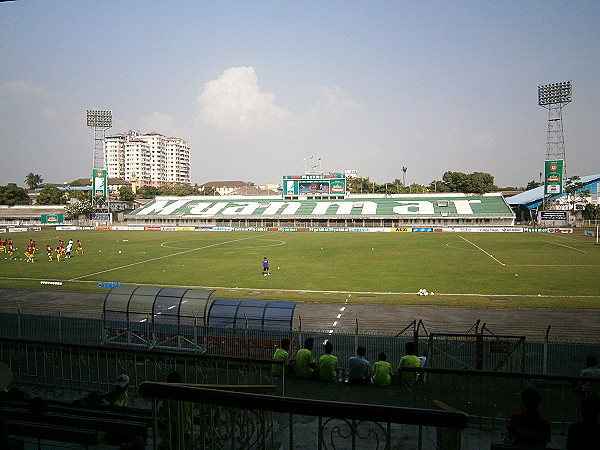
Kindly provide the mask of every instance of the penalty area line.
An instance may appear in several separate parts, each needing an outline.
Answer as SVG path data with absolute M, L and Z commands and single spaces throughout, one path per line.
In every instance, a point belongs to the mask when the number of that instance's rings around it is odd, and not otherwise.
M 549 243 L 574 250 L 584 253 L 587 253 L 587 251 L 579 249 L 574 247 L 559 243 L 546 240 L 543 242 Z
M 167 255 L 165 255 L 136 262 L 117 267 L 112 268 L 84 275 L 67 280 L 69 281 L 75 281 L 93 276 L 104 273 L 134 266 L 167 258 L 184 254 L 217 246 L 231 243 L 250 239 L 254 239 L 260 236 L 264 236 L 263 234 L 258 236 L 254 236 L 216 243 L 197 248 L 189 249 Z
M 498 263 L 503 266 L 507 265 L 506 264 L 500 261 L 495 257 L 480 247 L 462 236 L 458 236 L 462 239 L 475 247 L 494 260 Z

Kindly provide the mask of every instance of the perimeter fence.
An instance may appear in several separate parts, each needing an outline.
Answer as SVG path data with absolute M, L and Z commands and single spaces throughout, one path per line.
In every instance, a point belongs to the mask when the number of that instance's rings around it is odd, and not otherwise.
M 355 332 L 348 333 L 325 330 L 266 330 L 243 326 L 224 328 L 204 326 L 154 324 L 146 322 L 109 322 L 99 319 L 56 316 L 47 316 L 0 312 L 0 338 L 8 338 L 69 344 L 102 345 L 109 347 L 171 351 L 175 350 L 200 354 L 270 359 L 282 338 L 288 338 L 292 341 L 291 356 L 303 346 L 304 339 L 311 336 L 315 341 L 314 355 L 316 361 L 324 353 L 322 344 L 330 340 L 334 346 L 333 354 L 337 356 L 343 369 L 359 345 L 367 348 L 367 359 L 375 363 L 380 352 L 386 353 L 388 362 L 394 367 L 404 354 L 404 344 L 409 341 L 417 341 L 420 354 L 427 350 L 427 367 L 442 369 L 464 369 L 577 376 L 584 367 L 586 355 L 600 355 L 600 342 L 558 341 L 532 341 L 522 336 L 494 335 L 475 328 L 467 333 L 428 333 L 421 322 L 407 325 L 402 332 L 395 334 Z

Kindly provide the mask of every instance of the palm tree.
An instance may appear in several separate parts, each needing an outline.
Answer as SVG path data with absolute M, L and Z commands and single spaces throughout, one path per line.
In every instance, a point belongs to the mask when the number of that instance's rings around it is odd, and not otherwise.
M 31 172 L 26 175 L 25 181 L 24 179 L 26 186 L 30 189 L 34 189 L 42 185 L 43 181 L 43 178 L 38 174 L 34 174 Z

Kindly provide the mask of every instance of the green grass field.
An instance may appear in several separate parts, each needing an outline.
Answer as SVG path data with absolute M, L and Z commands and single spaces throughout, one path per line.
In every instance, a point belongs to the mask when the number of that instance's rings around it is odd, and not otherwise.
M 332 297 L 354 296 L 365 297 L 372 303 L 493 306 L 499 307 L 596 308 L 600 303 L 600 246 L 595 245 L 595 239 L 576 234 L 523 233 L 325 233 L 229 232 L 44 231 L 35 233 L 15 233 L 2 235 L 12 238 L 17 248 L 16 259 L 10 260 L 0 253 L 0 284 L 9 287 L 81 290 L 108 290 L 97 286 L 99 282 L 218 288 L 218 296 L 245 298 L 248 288 L 255 292 L 253 298 L 304 301 L 331 301 Z M 59 240 L 82 240 L 85 253 L 60 262 L 48 260 L 44 251 L 46 244 L 56 247 Z M 30 238 L 36 239 L 39 250 L 34 264 L 26 263 L 23 252 Z M 266 255 L 271 265 L 271 277 L 261 276 L 261 262 Z M 62 281 L 62 286 L 40 285 L 40 280 Z M 420 289 L 435 292 L 434 296 L 416 296 Z

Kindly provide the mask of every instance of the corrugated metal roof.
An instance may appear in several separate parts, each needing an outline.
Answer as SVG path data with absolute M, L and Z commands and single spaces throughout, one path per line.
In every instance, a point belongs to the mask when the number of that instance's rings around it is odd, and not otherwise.
M 506 200 L 508 204 L 513 206 L 522 205 L 529 207 L 535 207 L 540 205 L 544 197 L 544 185 L 535 188 L 507 198 Z M 592 175 L 581 177 L 581 181 L 590 184 L 594 184 L 600 182 L 600 173 L 595 175 Z M 562 195 L 556 195 L 550 197 L 553 199 L 564 196 Z

